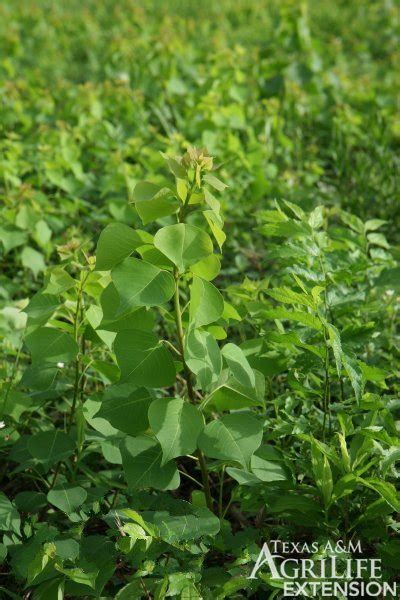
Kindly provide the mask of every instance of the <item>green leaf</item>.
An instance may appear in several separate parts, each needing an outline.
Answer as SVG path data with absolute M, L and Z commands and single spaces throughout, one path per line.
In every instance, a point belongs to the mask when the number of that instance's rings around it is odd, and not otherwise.
M 278 301 L 284 303 L 294 305 L 300 304 L 314 309 L 314 300 L 309 296 L 304 293 L 299 293 L 294 291 L 289 288 L 285 287 L 280 288 L 275 288 L 271 290 L 266 290 L 266 292 L 269 296 Z
M 280 237 L 295 238 L 299 237 L 301 238 L 305 236 L 310 237 L 312 236 L 312 230 L 308 224 L 304 223 L 300 223 L 294 220 L 289 220 L 284 222 L 270 223 L 262 226 L 258 229 L 262 234 L 268 237 Z
M 105 271 L 112 269 L 116 265 L 131 254 L 136 248 L 143 244 L 143 239 L 134 229 L 122 223 L 110 223 L 101 233 L 97 244 L 96 255 L 96 270 Z
M 184 166 L 176 159 L 172 157 L 168 156 L 164 153 L 161 153 L 163 157 L 166 161 L 170 170 L 174 175 L 174 176 L 178 178 L 185 179 L 186 177 L 186 170 Z
M 260 484 L 261 480 L 255 475 L 243 469 L 236 468 L 232 467 L 228 467 L 226 470 L 229 476 L 230 476 L 241 485 L 252 486 Z
M 36 293 L 31 299 L 27 307 L 24 308 L 24 312 L 28 315 L 28 327 L 35 324 L 35 326 L 42 325 L 48 320 L 59 306 L 60 304 L 59 297 L 55 295 Z
M 74 512 L 83 504 L 87 497 L 87 493 L 85 489 L 79 486 L 73 486 L 59 485 L 48 492 L 47 497 L 48 502 L 67 514 L 70 514 Z
M 284 320 L 289 320 L 301 323 L 301 324 L 312 328 L 318 330 L 322 329 L 321 321 L 315 316 L 305 312 L 287 310 L 282 308 L 272 309 L 268 310 L 261 307 L 261 310 L 253 311 L 252 308 L 258 307 L 260 303 L 249 303 L 249 309 L 251 314 L 260 318 Z
M 47 542 L 40 548 L 39 552 L 35 555 L 34 560 L 29 563 L 28 568 L 27 580 L 27 584 L 30 585 L 38 579 L 40 575 L 44 572 L 46 567 L 53 558 L 54 560 L 55 552 L 55 546 L 53 542 Z
M 248 468 L 250 460 L 256 449 L 260 446 L 262 439 L 262 433 L 263 429 L 261 423 L 253 416 L 243 413 L 236 413 L 223 416 L 221 419 L 210 422 L 204 429 L 199 438 L 198 443 L 199 446 L 206 456 L 231 462 L 239 462 L 244 468 Z
M 227 363 L 232 374 L 239 383 L 245 387 L 255 388 L 255 382 L 256 384 L 254 371 L 250 366 L 244 353 L 238 346 L 232 343 L 226 343 L 221 352 Z
M 346 442 L 346 439 L 342 433 L 337 432 L 337 434 L 339 441 L 341 453 L 342 462 L 344 471 L 348 473 L 351 469 L 351 462 Z
M 357 479 L 355 475 L 351 473 L 347 473 L 338 480 L 337 480 L 333 488 L 332 495 L 331 504 L 341 498 L 349 495 L 354 492 L 357 488 Z
M 163 454 L 161 466 L 176 457 L 190 454 L 196 449 L 198 437 L 204 425 L 203 417 L 197 408 L 182 399 L 165 399 L 161 398 L 154 401 L 150 406 L 148 414 L 150 425 L 162 448 Z
M 35 277 L 37 277 L 39 273 L 44 271 L 46 267 L 43 254 L 32 248 L 28 246 L 25 246 L 21 253 L 21 259 L 22 265 L 26 268 L 31 270 Z
M 255 387 L 251 388 L 244 386 L 233 377 L 229 377 L 224 373 L 218 386 L 214 389 L 206 400 L 205 407 L 210 410 L 216 409 L 220 411 L 227 410 L 234 410 L 254 406 L 263 406 L 264 402 L 265 380 L 263 375 L 259 371 L 254 371 L 255 377 Z
M 324 207 L 322 206 L 317 206 L 309 215 L 308 222 L 312 229 L 318 229 L 323 225 L 324 221 Z
M 33 363 L 50 363 L 55 364 L 59 362 L 65 363 L 74 360 L 78 352 L 78 346 L 75 340 L 67 333 L 53 328 L 43 327 L 38 329 L 26 337 L 26 344 L 31 354 Z
M 210 511 L 204 507 L 196 507 L 186 502 L 181 501 L 176 503 L 173 512 L 162 511 L 158 511 L 154 513 L 151 520 L 159 529 L 159 537 L 169 544 L 173 544 L 198 540 L 206 536 L 214 536 L 220 531 L 220 523 L 218 518 Z
M 152 330 L 154 327 L 154 314 L 145 307 L 133 307 L 123 315 L 119 316 L 120 297 L 112 281 L 103 291 L 100 298 L 102 313 L 102 320 L 97 324 L 91 324 L 97 329 L 117 332 L 123 329 L 143 329 Z M 98 306 L 94 310 L 99 311 Z
M 365 232 L 370 231 L 374 231 L 380 228 L 386 224 L 387 224 L 387 221 L 382 220 L 378 219 L 370 219 L 365 222 L 364 226 L 364 230 Z
M 119 590 L 116 596 L 115 595 L 115 600 L 131 600 L 137 597 L 139 598 L 143 591 L 140 580 L 135 580 L 129 583 Z M 168 584 L 168 579 L 167 582 Z M 160 599 L 161 600 L 162 596 Z
M 288 469 L 280 452 L 274 447 L 267 445 L 263 445 L 254 453 L 251 459 L 251 471 L 262 481 L 267 482 L 286 481 L 291 478 L 290 470 Z
M 12 416 L 17 421 L 20 419 L 21 415 L 31 407 L 33 401 L 32 397 L 16 390 L 9 390 L 6 388 L 0 388 L 0 419 L 5 415 Z
M 34 230 L 33 237 L 40 247 L 44 248 L 50 240 L 52 236 L 52 231 L 48 225 L 45 220 L 39 220 L 36 224 Z
M 208 174 L 204 176 L 204 181 L 205 181 L 214 188 L 219 191 L 224 191 L 228 186 L 213 175 L 209 174 Z
M 141 182 L 137 184 L 133 193 L 133 200 L 135 203 L 136 209 L 144 225 L 163 217 L 174 214 L 179 209 L 180 203 L 171 190 L 165 187 L 161 188 L 150 183 L 146 182 Z
M 353 358 L 343 353 L 342 354 L 342 360 L 344 368 L 349 378 L 351 384 L 353 388 L 356 399 L 360 401 L 362 397 L 363 389 L 364 385 L 362 369 L 360 367 L 357 361 Z
M 136 184 L 132 194 L 132 198 L 133 202 L 142 202 L 150 200 L 154 197 L 161 188 L 157 185 L 151 182 L 145 181 L 141 181 Z
M 46 504 L 47 499 L 45 494 L 36 490 L 34 491 L 23 491 L 18 493 L 15 497 L 15 501 L 17 508 L 23 512 L 31 513 L 35 513 L 42 509 Z
M 18 512 L 6 495 L 2 492 L 0 492 L 0 531 L 12 531 L 19 534 L 20 532 L 20 518 Z
M 24 372 L 20 383 L 22 386 L 43 392 L 51 388 L 59 370 L 57 365 L 47 365 L 39 362 L 38 364 L 32 365 L 26 368 Z
M 221 371 L 222 365 L 221 354 L 217 342 L 211 334 L 205 331 L 194 329 L 190 329 L 187 334 L 185 340 L 185 361 L 189 369 L 196 375 L 198 384 L 205 391 L 209 389 L 212 384 L 217 381 Z
M 155 537 L 156 533 L 155 528 L 151 526 L 148 522 L 144 520 L 142 516 L 136 511 L 132 509 L 128 508 L 124 508 L 120 511 L 123 517 L 127 517 L 132 520 L 137 524 L 151 537 Z
M 324 502 L 326 508 L 329 505 L 333 490 L 333 485 L 332 474 L 329 462 L 325 454 L 321 452 L 315 443 L 311 443 L 311 456 L 312 466 L 316 484 L 322 495 Z
M 5 225 L 0 227 L 0 242 L 3 244 L 4 250 L 6 254 L 11 250 L 26 243 L 27 239 L 27 234 L 24 232 L 12 226 Z
M 269 509 L 270 513 L 280 515 L 288 514 L 291 516 L 291 520 L 296 522 L 300 519 L 305 519 L 308 525 L 315 527 L 315 524 L 323 520 L 323 514 L 321 510 L 320 505 L 316 500 L 300 495 L 299 492 L 293 493 L 280 494 L 273 502 Z
M 383 269 L 380 274 L 374 282 L 375 286 L 392 290 L 398 290 L 400 287 L 400 267 L 394 267 L 396 268 Z
M 50 294 L 55 295 L 63 293 L 74 287 L 77 282 L 61 267 L 56 267 L 51 269 L 51 271 L 46 273 L 43 289 L 43 294 Z
M 221 249 L 226 240 L 226 235 L 223 230 L 223 221 L 214 211 L 210 210 L 208 211 L 204 211 L 203 214 L 211 230 L 218 245 Z
M 157 441 L 149 437 L 143 436 L 136 437 L 127 437 L 121 444 L 121 450 L 123 466 L 128 484 L 131 489 L 155 488 L 161 490 L 175 489 L 179 486 L 180 480 L 179 473 L 174 462 L 170 462 L 163 466 L 161 465 L 163 452 L 161 447 Z
M 132 257 L 126 259 L 112 270 L 111 274 L 112 280 L 120 298 L 120 304 L 116 316 L 120 316 L 134 307 L 147 306 L 158 306 L 168 301 L 174 293 L 175 289 L 175 283 L 171 274 L 147 262 Z
M 390 249 L 390 245 L 387 240 L 385 236 L 381 233 L 370 233 L 367 235 L 368 243 L 372 244 L 388 250 Z
M 327 324 L 327 328 L 330 342 L 334 354 L 337 371 L 339 377 L 341 376 L 342 360 L 342 354 L 343 354 L 342 350 L 340 334 L 336 327 L 331 324 Z
M 113 427 L 109 422 L 104 419 L 97 416 L 97 413 L 101 407 L 101 403 L 99 399 L 95 396 L 92 398 L 87 399 L 83 406 L 82 412 L 85 419 L 89 425 L 106 437 L 110 437 L 114 436 L 118 434 L 118 430 Z
M 388 470 L 396 464 L 400 459 L 400 447 L 396 446 L 390 446 L 385 453 L 381 465 L 383 474 L 387 474 Z
M 56 567 L 59 572 L 64 574 L 67 578 L 76 583 L 82 585 L 95 589 L 96 585 L 96 580 L 99 573 L 98 567 L 90 571 L 79 567 L 67 568 L 57 564 Z
M 372 382 L 381 383 L 385 381 L 388 376 L 388 372 L 385 371 L 375 366 L 369 365 L 360 360 L 357 361 L 357 362 L 362 374 L 362 378 L 364 382 L 370 381 Z
M 154 245 L 175 264 L 180 272 L 184 272 L 186 268 L 213 253 L 213 247 L 211 239 L 207 233 L 197 227 L 190 225 L 181 223 L 164 227 L 157 232 L 154 238 Z
M 147 244 L 137 249 L 137 251 L 140 255 L 143 260 L 161 269 L 168 270 L 172 270 L 174 266 L 173 263 L 152 244 Z
M 190 321 L 197 327 L 201 327 L 217 321 L 222 315 L 224 308 L 224 303 L 222 295 L 214 285 L 209 282 L 194 275 L 192 284 L 190 287 Z
M 392 509 L 398 513 L 400 512 L 400 500 L 399 495 L 394 485 L 388 482 L 378 479 L 372 478 L 364 479 L 360 477 L 357 477 L 357 481 L 363 485 L 373 490 L 381 496 Z
M 113 542 L 104 536 L 96 535 L 83 535 L 80 540 L 80 546 L 79 559 L 77 563 L 76 569 L 63 569 L 63 572 L 75 582 L 84 585 L 92 587 L 97 592 L 91 595 L 88 590 L 67 585 L 67 589 L 71 591 L 71 595 L 81 597 L 82 595 L 92 597 L 100 598 L 102 595 L 102 590 L 107 582 L 113 574 L 116 567 L 116 559 L 114 546 Z M 72 593 L 72 590 L 77 590 L 77 594 Z
M 28 449 L 33 458 L 43 463 L 47 463 L 51 465 L 72 455 L 75 449 L 75 445 L 70 437 L 58 429 L 57 430 L 45 431 L 40 432 L 30 437 L 28 443 Z
M 211 281 L 216 278 L 220 271 L 221 267 L 221 262 L 219 256 L 216 254 L 210 254 L 210 255 L 190 266 L 190 271 L 194 274 L 206 281 Z
M 124 384 L 109 387 L 104 394 L 100 410 L 95 414 L 95 418 L 103 418 L 118 430 L 131 435 L 135 435 L 148 429 L 149 425 L 148 414 L 148 410 L 154 398 L 154 394 L 143 387 L 137 389 L 130 384 Z
M 176 373 L 174 363 L 170 353 L 159 341 L 155 335 L 149 332 L 137 330 L 124 330 L 117 333 L 114 344 L 114 348 L 118 365 L 121 371 L 121 382 L 126 383 L 132 383 L 139 387 L 140 386 L 155 388 L 174 385 Z

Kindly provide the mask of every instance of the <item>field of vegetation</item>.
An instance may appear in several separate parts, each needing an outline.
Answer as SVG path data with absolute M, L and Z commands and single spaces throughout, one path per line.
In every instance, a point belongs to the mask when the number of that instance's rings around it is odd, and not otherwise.
M 400 582 L 400 438 L 400 327 L 400 231 L 399 170 L 400 10 L 396 0 L 308 0 L 220 0 L 215 3 L 192 0 L 54 0 L 4 0 L 0 5 L 0 474 L 0 599 L 46 600 L 89 598 L 127 600 L 176 598 L 186 600 L 283 598 L 283 583 L 265 566 L 250 578 L 264 541 L 281 540 L 324 547 L 310 557 L 316 563 L 332 555 L 328 544 L 360 542 L 364 558 L 380 560 L 383 582 Z M 351 553 L 342 552 L 337 559 L 341 574 Z

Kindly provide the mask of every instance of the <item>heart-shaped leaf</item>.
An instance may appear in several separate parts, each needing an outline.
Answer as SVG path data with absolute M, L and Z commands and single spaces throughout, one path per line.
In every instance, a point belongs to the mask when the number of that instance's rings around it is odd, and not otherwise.
M 76 511 L 83 503 L 87 497 L 87 493 L 85 489 L 79 486 L 73 486 L 61 485 L 49 491 L 47 495 L 47 500 L 56 507 L 67 514 L 70 514 Z
M 58 429 L 59 430 L 44 431 L 37 433 L 29 438 L 28 445 L 28 449 L 32 457 L 43 463 L 47 463 L 51 465 L 72 455 L 75 449 L 75 445 L 72 439 L 67 435 Z
M 150 425 L 162 448 L 163 454 L 162 465 L 174 458 L 192 453 L 196 447 L 198 437 L 204 425 L 203 417 L 197 408 L 182 399 L 165 399 L 161 398 L 154 401 L 149 408 L 149 419 Z
M 201 327 L 217 321 L 222 315 L 224 308 L 224 302 L 221 294 L 215 286 L 209 282 L 201 278 L 194 275 L 192 284 L 190 287 L 190 321 L 197 327 Z
M 121 371 L 121 382 L 125 383 L 129 382 L 139 386 L 154 388 L 169 386 L 174 383 L 176 374 L 174 363 L 170 353 L 165 346 L 161 344 L 155 335 L 147 331 L 135 330 L 124 330 L 117 333 L 114 344 L 114 348 L 118 365 Z
M 145 388 L 137 388 L 129 384 L 123 384 L 109 387 L 104 394 L 100 410 L 96 413 L 95 418 L 103 418 L 120 431 L 133 435 L 143 432 L 149 427 L 148 412 L 149 407 L 154 399 L 154 394 Z
M 222 350 L 222 355 L 226 361 L 233 375 L 242 386 L 254 388 L 256 383 L 254 371 L 249 364 L 243 351 L 236 345 L 232 343 L 227 343 Z
M 48 327 L 41 327 L 26 337 L 26 344 L 31 354 L 33 363 L 50 363 L 55 364 L 59 362 L 65 363 L 71 361 L 76 357 L 78 350 L 78 345 L 71 335 L 64 331 Z
M 213 245 L 210 236 L 200 228 L 179 222 L 179 224 L 167 226 L 160 229 L 156 234 L 154 238 L 154 245 L 157 248 L 174 263 L 180 272 L 184 272 L 186 268 L 213 253 Z
M 133 229 L 127 225 L 122 223 L 110 223 L 101 233 L 97 244 L 96 257 L 96 270 L 104 271 L 109 270 L 128 256 L 139 246 L 143 244 L 143 237 Z
M 127 312 L 134 307 L 147 306 L 158 306 L 168 301 L 172 296 L 175 290 L 175 285 L 174 280 L 171 274 L 147 262 L 132 257 L 126 259 L 111 271 L 111 277 L 120 299 L 120 303 L 116 316 L 120 316 Z
M 253 416 L 245 413 L 236 413 L 223 416 L 221 419 L 213 421 L 207 424 L 200 436 L 198 442 L 199 446 L 206 456 L 230 462 L 239 462 L 244 468 L 248 468 L 250 460 L 254 452 L 261 445 L 263 428 L 261 422 Z
M 222 365 L 222 361 L 220 351 L 217 343 L 215 339 L 209 332 L 197 329 L 190 329 L 186 336 L 185 345 L 185 360 L 188 367 L 197 377 L 197 381 L 203 391 L 207 391 L 213 383 L 217 381 L 221 371 Z
M 163 455 L 161 446 L 155 439 L 144 436 L 128 437 L 120 444 L 123 466 L 129 487 L 133 489 L 153 488 L 161 490 L 175 489 L 179 486 L 180 480 L 179 473 L 174 462 L 169 462 L 165 466 L 161 466 L 162 456 Z

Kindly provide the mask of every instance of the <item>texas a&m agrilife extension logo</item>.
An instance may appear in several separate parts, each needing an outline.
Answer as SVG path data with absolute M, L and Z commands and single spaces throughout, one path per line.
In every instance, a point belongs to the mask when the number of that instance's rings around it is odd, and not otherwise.
M 362 556 L 361 541 L 346 543 L 342 540 L 320 544 L 316 542 L 307 543 L 272 540 L 264 544 L 248 579 L 256 579 L 261 571 L 267 577 L 269 581 L 283 590 L 283 597 L 350 597 L 359 596 L 363 598 L 374 597 L 380 597 L 397 598 L 397 583 L 389 583 L 382 580 L 381 560 L 376 558 L 366 558 Z

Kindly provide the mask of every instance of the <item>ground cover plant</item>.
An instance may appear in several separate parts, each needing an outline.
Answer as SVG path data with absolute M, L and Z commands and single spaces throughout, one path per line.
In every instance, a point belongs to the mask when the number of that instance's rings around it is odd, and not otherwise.
M 319 546 L 308 554 L 314 564 L 330 559 L 337 542 L 360 544 L 363 558 L 380 560 L 383 582 L 399 582 L 399 330 L 398 85 L 399 10 L 394 2 L 306 3 L 223 0 L 216 6 L 194 2 L 49 2 L 42 0 L 0 5 L 0 339 L 2 347 L 0 374 L 1 489 L 0 496 L 0 597 L 42 600 L 85 598 L 152 599 L 283 598 L 283 584 L 267 566 L 257 567 L 263 543 L 278 540 Z M 347 550 L 339 555 L 339 571 L 343 576 L 346 559 L 358 553 Z M 313 597 L 326 597 L 318 587 Z

